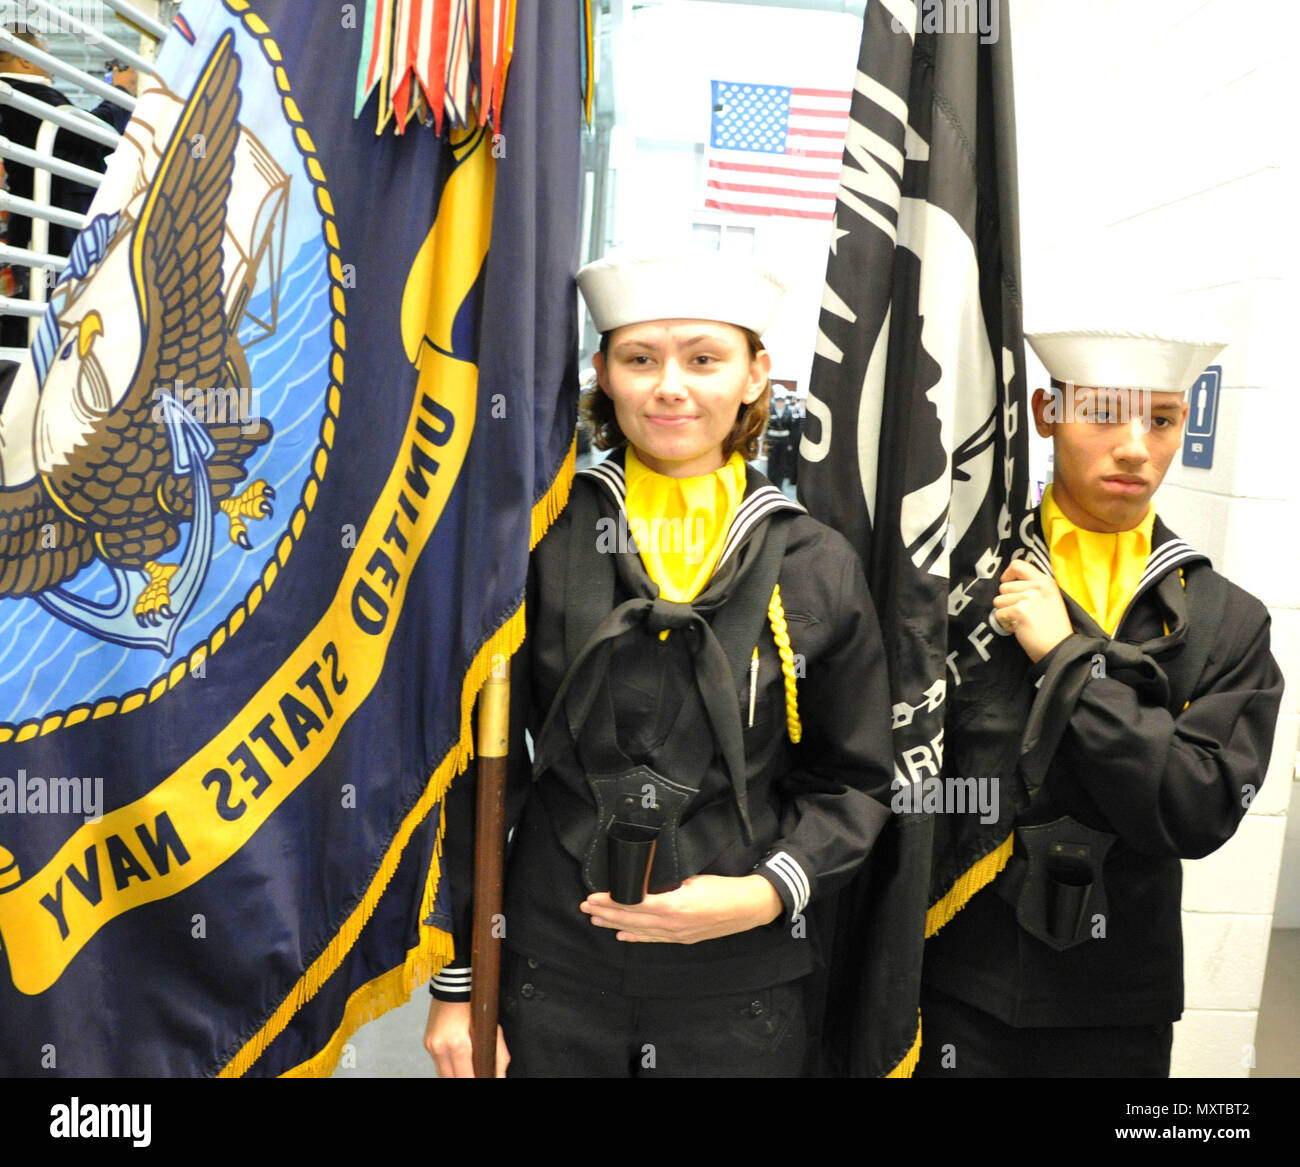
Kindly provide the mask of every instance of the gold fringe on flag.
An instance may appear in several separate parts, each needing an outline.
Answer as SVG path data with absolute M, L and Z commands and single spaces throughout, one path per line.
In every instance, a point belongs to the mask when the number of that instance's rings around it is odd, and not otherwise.
M 918 1008 L 917 1028 L 914 1039 L 907 1053 L 899 1063 L 884 1076 L 888 1078 L 910 1078 L 913 1074 L 918 1063 L 922 1039 L 922 1017 Z
M 1010 833 L 998 846 L 978 860 L 956 880 L 948 892 L 927 910 L 925 932 L 927 939 L 933 936 L 957 914 L 969 902 L 972 897 L 990 883 L 1005 867 L 1013 852 L 1014 836 Z M 885 1077 L 912 1077 L 919 1060 L 922 1037 L 922 1019 L 919 1009 L 916 1036 L 907 1054 Z
M 401 985 L 403 969 L 398 967 L 359 987 L 350 997 L 346 1007 L 343 1022 L 320 1053 L 279 1076 L 286 1078 L 327 1078 L 337 1066 L 347 1041 L 359 1028 L 390 1010 L 405 1003 L 411 993 Z
M 420 909 L 419 941 L 409 952 L 403 964 L 358 987 L 349 998 L 339 1026 L 318 1054 L 279 1076 L 287 1078 L 313 1078 L 328 1077 L 336 1067 L 348 1040 L 359 1028 L 389 1011 L 406 1003 L 414 989 L 450 961 L 454 954 L 451 936 L 444 931 L 426 923 L 433 910 L 440 870 L 440 863 L 445 827 L 445 808 L 440 817 L 439 831 Z
M 406 845 L 415 830 L 442 797 L 453 776 L 464 769 L 469 759 L 463 740 L 455 746 L 434 773 L 420 799 L 403 821 L 366 893 L 339 930 L 303 974 L 268 1020 L 219 1073 L 218 1077 L 238 1077 L 248 1072 L 271 1043 L 287 1026 L 292 1017 L 311 999 L 338 968 L 370 918 L 394 874 Z M 427 958 L 432 963 L 435 955 L 430 951 Z
M 927 910 L 925 934 L 927 938 L 933 936 L 961 910 L 975 894 L 987 885 L 1004 869 L 1012 854 L 1013 848 L 1013 835 L 1009 834 L 999 845 L 976 862 L 956 880 L 948 892 Z
M 429 922 L 435 910 L 436 896 L 441 874 L 441 858 L 446 825 L 445 801 L 439 799 L 439 827 L 420 905 L 417 944 L 408 951 L 403 967 L 402 983 L 408 995 L 416 986 L 424 983 L 455 956 L 451 935 Z
M 336 1068 L 348 1039 L 362 1026 L 407 1002 L 415 988 L 448 963 L 454 955 L 452 938 L 447 932 L 425 923 L 432 913 L 440 871 L 440 863 L 445 827 L 445 810 L 440 818 L 439 832 L 420 910 L 419 941 L 409 952 L 403 964 L 362 985 L 349 997 L 339 1026 L 318 1054 L 279 1076 L 287 1078 L 327 1078 Z
M 543 497 L 533 508 L 531 521 L 530 550 L 536 547 L 552 523 L 567 504 L 572 484 L 576 462 L 576 436 L 551 486 Z

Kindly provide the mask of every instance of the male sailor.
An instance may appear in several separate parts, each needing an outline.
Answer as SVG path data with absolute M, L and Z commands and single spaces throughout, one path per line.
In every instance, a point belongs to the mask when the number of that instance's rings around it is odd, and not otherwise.
M 1205 556 L 1177 537 L 1157 516 L 1151 502 L 1182 442 L 1188 391 L 1222 346 L 1118 332 L 1057 332 L 1026 336 L 1051 377 L 1051 389 L 1034 393 L 1032 410 L 1037 433 L 1053 441 L 1054 471 L 1021 557 L 1003 572 L 993 616 L 1005 635 L 989 651 L 1024 654 L 1022 691 L 997 696 L 1017 716 L 1001 719 L 1020 740 L 1016 790 L 1002 844 L 1007 864 L 927 942 L 922 1005 L 923 1042 L 918 1076 L 1168 1076 L 1173 1023 L 1182 1013 L 1181 860 L 1210 854 L 1234 833 L 1265 776 L 1283 683 L 1269 647 L 1269 616 L 1261 602 L 1216 573 Z M 966 759 L 977 753 L 950 724 L 948 749 Z

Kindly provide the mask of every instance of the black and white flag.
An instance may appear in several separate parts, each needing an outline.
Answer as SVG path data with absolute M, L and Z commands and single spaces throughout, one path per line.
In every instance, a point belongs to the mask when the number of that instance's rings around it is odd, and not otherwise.
M 891 678 L 895 756 L 895 819 L 842 908 L 830 1030 L 847 1035 L 838 1052 L 845 1072 L 869 1076 L 910 1074 L 920 1049 L 919 990 L 923 942 L 1006 862 L 1017 741 L 997 694 L 1025 668 L 1025 656 L 996 650 L 991 605 L 1027 514 L 1027 445 L 1011 66 L 1007 6 L 986 0 L 977 5 L 875 0 L 868 5 L 848 129 L 801 453 L 800 497 L 812 514 L 844 533 L 860 552 L 881 620 Z M 973 778 L 989 806 L 956 808 L 943 801 L 954 777 Z M 962 758 L 943 745 L 956 720 L 961 727 Z

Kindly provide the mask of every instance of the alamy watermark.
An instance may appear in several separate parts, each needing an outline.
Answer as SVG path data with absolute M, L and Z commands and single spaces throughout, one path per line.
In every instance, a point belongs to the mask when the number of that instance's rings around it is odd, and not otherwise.
M 891 810 L 897 814 L 965 814 L 978 813 L 980 822 L 987 825 L 999 821 L 998 795 L 1000 782 L 997 776 L 985 778 L 928 775 L 910 782 L 897 776 L 892 781 Z
M 55 33 L 74 37 L 82 34 L 81 25 L 87 26 L 97 33 L 104 32 L 104 5 L 96 0 L 64 0 L 56 6 L 42 7 L 30 0 L 5 0 L 0 5 L 0 24 L 45 36 Z
M 1126 424 L 1135 419 L 1140 421 L 1144 433 L 1152 428 L 1153 410 L 1151 390 L 1145 389 L 1120 389 L 1077 387 L 1072 383 L 1055 384 L 1049 389 L 1043 407 L 1045 421 L 1050 424 L 1074 422 L 1092 424 Z
M 978 33 L 981 43 L 988 44 L 998 42 L 1000 30 L 1000 0 L 917 0 L 914 33 Z M 891 29 L 896 34 L 904 31 L 904 24 L 894 16 L 891 20 Z
M 76 1096 L 71 1096 L 69 1102 L 56 1104 L 50 1108 L 50 1134 L 52 1138 L 106 1138 L 129 1139 L 134 1147 L 148 1147 L 151 1143 L 151 1103 L 125 1103 L 119 1104 L 83 1102 Z
M 247 434 L 257 429 L 261 421 L 258 409 L 258 390 L 248 387 L 205 387 L 185 384 L 181 379 L 176 378 L 171 389 L 160 387 L 154 388 L 151 420 L 159 424 L 165 421 L 164 400 L 171 399 L 195 420 L 204 424 L 237 425 Z
M 16 777 L 0 776 L 0 814 L 81 814 L 86 823 L 99 822 L 103 816 L 103 778 L 60 777 L 48 778 L 28 774 L 25 769 L 18 769 Z
M 703 520 L 658 516 L 648 519 L 634 517 L 629 520 L 621 510 L 618 517 L 601 517 L 596 524 L 596 551 L 603 554 L 623 554 L 640 551 L 660 555 L 684 555 L 686 563 L 697 564 L 703 560 L 707 551 L 706 526 Z

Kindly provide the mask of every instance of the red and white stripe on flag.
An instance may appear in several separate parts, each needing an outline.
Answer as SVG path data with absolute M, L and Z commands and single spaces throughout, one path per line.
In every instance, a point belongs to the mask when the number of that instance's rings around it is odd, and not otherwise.
M 512 51 L 516 0 L 369 0 L 365 42 L 357 73 L 356 115 L 377 83 L 380 87 L 379 132 L 393 114 L 396 118 L 396 132 L 402 133 L 412 117 L 431 120 L 440 133 L 445 121 L 456 128 L 498 120 Z
M 443 29 L 445 72 L 438 96 L 437 116 L 439 129 L 444 111 L 451 124 L 459 129 L 467 125 L 470 100 L 472 49 L 474 43 L 473 26 L 475 15 L 469 0 L 451 0 Z
M 706 152 L 705 207 L 753 215 L 772 215 L 829 220 L 833 216 L 852 91 L 713 81 L 710 136 Z

